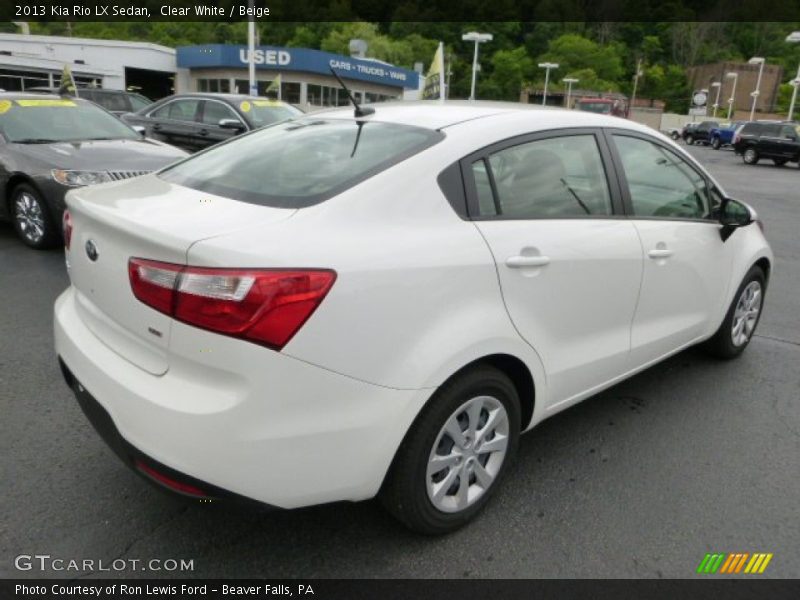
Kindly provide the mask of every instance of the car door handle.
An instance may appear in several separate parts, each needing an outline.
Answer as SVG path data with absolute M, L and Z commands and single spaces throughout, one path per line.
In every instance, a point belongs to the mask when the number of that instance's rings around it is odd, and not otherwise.
M 659 259 L 668 258 L 672 256 L 674 252 L 672 250 L 664 248 L 658 248 L 652 250 L 648 252 L 648 256 L 653 259 Z
M 506 265 L 510 268 L 515 268 L 538 267 L 544 266 L 550 263 L 550 257 L 540 255 L 530 256 L 522 256 L 518 255 L 510 257 L 506 260 Z
M 156 131 L 160 130 L 162 128 L 161 124 L 157 123 L 152 125 L 152 129 Z
M 207 129 L 202 129 L 198 131 L 198 135 L 203 136 L 208 136 L 209 133 Z

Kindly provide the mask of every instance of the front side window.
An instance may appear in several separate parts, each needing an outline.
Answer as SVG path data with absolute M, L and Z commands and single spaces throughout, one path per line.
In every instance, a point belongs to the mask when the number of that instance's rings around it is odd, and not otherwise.
M 218 126 L 221 120 L 226 119 L 231 119 L 241 121 L 236 113 L 227 105 L 220 102 L 212 101 L 206 101 L 203 111 L 202 123 Z
M 613 135 L 619 153 L 628 184 L 632 208 L 634 216 L 651 217 L 661 217 L 673 219 L 706 219 L 711 217 L 713 209 L 705 179 L 685 161 L 664 147 L 642 139 L 621 135 Z
M 589 134 L 550 138 L 517 145 L 499 151 L 489 156 L 488 163 L 494 180 L 497 204 L 486 201 L 488 178 L 473 169 L 479 190 L 479 208 L 482 216 L 498 215 L 513 218 L 549 218 L 610 215 L 612 211 L 608 184 L 599 149 L 594 135 Z
M 285 208 L 300 208 L 321 202 L 432 145 L 443 138 L 443 134 L 430 129 L 373 121 L 360 123 L 349 120 L 307 118 L 260 129 L 197 155 L 164 170 L 160 175 L 165 180 L 201 191 L 255 204 Z

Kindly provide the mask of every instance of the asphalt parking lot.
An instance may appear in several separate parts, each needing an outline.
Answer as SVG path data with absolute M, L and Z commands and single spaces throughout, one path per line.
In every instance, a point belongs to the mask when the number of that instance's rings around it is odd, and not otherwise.
M 777 258 L 760 327 L 746 354 L 734 362 L 719 362 L 691 349 L 547 421 L 522 439 L 518 461 L 486 511 L 471 526 L 444 538 L 423 538 L 410 533 L 387 516 L 376 502 L 332 505 L 289 512 L 182 503 L 153 489 L 123 467 L 90 426 L 62 380 L 52 349 L 52 303 L 67 284 L 62 251 L 32 252 L 15 239 L 10 225 L 0 223 L 0 442 L 3 489 L 0 517 L 0 577 L 83 576 L 165 576 L 169 573 L 134 571 L 93 573 L 16 571 L 13 558 L 21 554 L 44 554 L 67 559 L 194 559 L 194 571 L 181 575 L 203 577 L 534 577 L 691 577 L 706 552 L 767 552 L 775 554 L 763 578 L 800 576 L 800 191 L 800 170 L 794 165 L 778 168 L 767 161 L 748 167 L 729 150 L 690 148 L 733 196 L 750 202 L 761 215 Z

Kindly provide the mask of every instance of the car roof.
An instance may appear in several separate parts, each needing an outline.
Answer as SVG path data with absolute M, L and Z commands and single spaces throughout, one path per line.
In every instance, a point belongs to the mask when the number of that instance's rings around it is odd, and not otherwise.
M 206 98 L 217 99 L 233 103 L 244 100 L 255 99 L 265 100 L 270 98 L 265 97 L 253 96 L 246 94 L 216 93 L 212 92 L 190 92 L 186 93 L 174 94 L 163 99 L 168 100 L 184 98 Z
M 378 103 L 369 106 L 375 109 L 374 113 L 360 119 L 411 125 L 437 130 L 455 126 L 479 119 L 491 119 L 509 115 L 516 115 L 525 120 L 536 129 L 568 127 L 613 127 L 634 129 L 652 132 L 652 129 L 618 117 L 582 111 L 528 104 L 508 102 L 478 101 L 451 101 L 443 102 L 429 101 L 405 101 Z M 306 118 L 328 118 L 355 119 L 353 107 L 330 108 L 307 114 Z

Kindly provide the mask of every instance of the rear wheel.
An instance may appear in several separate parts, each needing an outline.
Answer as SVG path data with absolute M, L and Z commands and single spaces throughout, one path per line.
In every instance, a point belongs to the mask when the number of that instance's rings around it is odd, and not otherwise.
M 745 150 L 743 154 L 743 159 L 745 163 L 753 165 L 758 162 L 760 157 L 756 149 L 751 147 Z
M 721 143 L 720 138 L 716 137 L 712 140 L 711 144 L 712 148 L 716 150 L 719 150 L 722 144 Z
M 479 366 L 458 375 L 439 389 L 420 414 L 401 445 L 381 493 L 381 500 L 389 512 L 413 530 L 427 534 L 441 534 L 455 530 L 470 521 L 483 507 L 505 473 L 517 447 L 520 427 L 520 407 L 516 388 L 506 375 L 493 367 Z
M 58 242 L 58 231 L 39 192 L 28 184 L 20 184 L 14 188 L 11 194 L 10 212 L 14 227 L 21 240 L 30 247 L 37 249 L 43 249 L 55 246 Z
M 753 266 L 744 278 L 724 319 L 716 333 L 704 345 L 707 351 L 718 357 L 727 359 L 739 356 L 748 345 L 757 326 L 761 315 L 765 290 L 765 274 L 759 266 Z
M 687 145 L 693 145 L 695 140 L 694 139 L 692 135 L 687 135 L 685 139 Z

